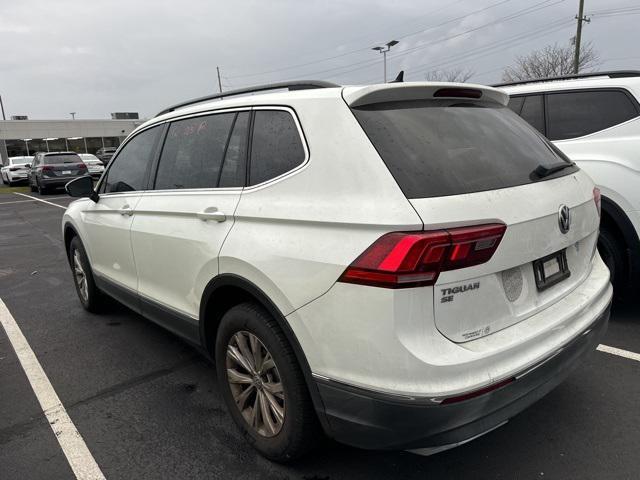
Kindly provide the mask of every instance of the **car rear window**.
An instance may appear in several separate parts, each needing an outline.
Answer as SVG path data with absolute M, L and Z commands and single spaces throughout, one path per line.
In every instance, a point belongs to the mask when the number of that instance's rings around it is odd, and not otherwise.
M 74 154 L 64 154 L 60 155 L 46 155 L 44 158 L 44 164 L 53 164 L 74 163 L 81 163 L 82 161 L 78 155 Z
M 559 151 L 510 109 L 496 103 L 444 99 L 439 100 L 392 102 L 354 108 L 353 112 L 407 198 L 422 198 L 455 195 L 511 187 L 541 180 L 534 172 L 539 165 L 547 167 L 569 162 Z M 569 167 L 543 178 L 555 178 L 575 171 L 578 167 Z

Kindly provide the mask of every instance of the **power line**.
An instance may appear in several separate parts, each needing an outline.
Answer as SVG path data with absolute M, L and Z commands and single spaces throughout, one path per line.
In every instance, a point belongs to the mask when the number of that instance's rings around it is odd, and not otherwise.
M 312 61 L 271 70 L 230 76 L 230 78 L 244 78 L 271 74 L 319 63 L 347 56 L 356 53 L 369 50 L 370 46 L 367 46 L 331 56 Z M 513 0 L 502 0 L 488 6 L 444 22 L 426 27 L 414 32 L 408 33 L 400 36 L 395 35 L 396 38 L 404 38 L 426 32 L 445 25 L 491 9 L 502 4 L 509 2 Z M 446 6 L 421 16 L 431 15 L 446 8 L 450 8 L 450 5 Z M 456 4 L 463 0 L 459 0 Z
M 491 26 L 551 7 L 565 1 L 566 0 L 557 0 L 549 5 L 550 0 L 545 0 L 492 21 L 453 35 L 443 38 L 437 40 L 424 45 L 420 45 L 398 53 L 389 57 L 389 60 L 405 56 L 416 50 L 438 44 L 479 30 L 486 27 Z M 366 60 L 354 63 L 347 66 L 344 65 L 323 70 L 305 73 L 300 76 L 311 77 L 336 72 L 327 78 L 332 78 L 363 69 L 369 68 L 378 63 L 378 59 Z

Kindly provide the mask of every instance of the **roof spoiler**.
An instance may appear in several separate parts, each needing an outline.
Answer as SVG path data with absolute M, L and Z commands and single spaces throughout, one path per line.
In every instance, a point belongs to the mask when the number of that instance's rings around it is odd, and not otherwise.
M 414 100 L 425 100 L 445 98 L 476 99 L 483 101 L 492 101 L 503 105 L 507 105 L 509 98 L 508 94 L 500 90 L 487 86 L 464 83 L 436 82 L 409 82 L 405 83 L 392 83 L 373 85 L 361 87 L 346 87 L 343 91 L 343 98 L 351 108 L 378 103 Z

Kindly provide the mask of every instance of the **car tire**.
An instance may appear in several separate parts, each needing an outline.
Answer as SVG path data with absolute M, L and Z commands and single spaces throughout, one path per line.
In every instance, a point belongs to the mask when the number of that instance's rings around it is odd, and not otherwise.
M 36 188 L 31 182 L 31 180 L 29 180 L 29 187 L 31 192 L 36 192 L 37 189 Z
M 104 302 L 104 295 L 98 288 L 95 283 L 90 264 L 83 245 L 79 237 L 75 236 L 70 243 L 69 252 L 69 262 L 73 277 L 75 287 L 82 306 L 88 311 L 94 313 L 98 313 L 103 310 Z
M 46 187 L 41 186 L 39 182 L 37 182 L 37 192 L 41 195 L 45 195 L 47 194 L 47 190 Z
M 276 462 L 286 463 L 302 456 L 315 446 L 322 434 L 303 375 L 292 348 L 274 318 L 262 308 L 252 303 L 243 303 L 233 307 L 225 313 L 221 320 L 216 337 L 215 350 L 216 369 L 222 394 L 230 414 L 246 440 L 262 455 Z M 245 369 L 234 355 L 239 354 L 250 367 Z M 270 356 L 274 362 L 263 362 L 257 369 L 256 358 L 263 360 Z M 244 351 L 253 355 L 242 355 L 240 344 L 244 342 Z M 237 403 L 242 401 L 245 408 L 241 409 Z M 230 374 L 236 376 L 230 382 Z M 265 363 L 270 365 L 265 369 Z M 262 414 L 266 409 L 267 415 Z
M 598 242 L 598 250 L 611 275 L 611 282 L 616 293 L 622 293 L 620 289 L 624 287 L 627 269 L 625 260 L 626 256 L 626 249 L 624 244 L 618 237 L 615 232 L 605 226 L 601 226 Z

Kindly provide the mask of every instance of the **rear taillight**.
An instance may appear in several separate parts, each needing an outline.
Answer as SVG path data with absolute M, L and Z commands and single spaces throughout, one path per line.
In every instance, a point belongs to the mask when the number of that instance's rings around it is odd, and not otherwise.
M 42 167 L 42 171 L 53 171 L 54 169 L 55 168 L 51 165 L 45 165 Z
M 78 168 L 82 170 L 82 169 L 86 169 L 87 168 L 86 164 L 82 163 L 80 163 L 79 165 L 78 163 Z
M 598 187 L 594 187 L 593 192 L 593 196 L 594 200 L 597 210 L 599 216 L 601 216 L 601 193 L 599 188 Z
M 441 271 L 460 269 L 484 263 L 490 259 L 498 247 L 506 229 L 505 224 L 488 224 L 478 226 L 419 232 L 396 232 L 385 234 L 376 241 L 347 268 L 340 278 L 340 282 L 351 283 L 388 288 L 403 288 L 434 285 Z

